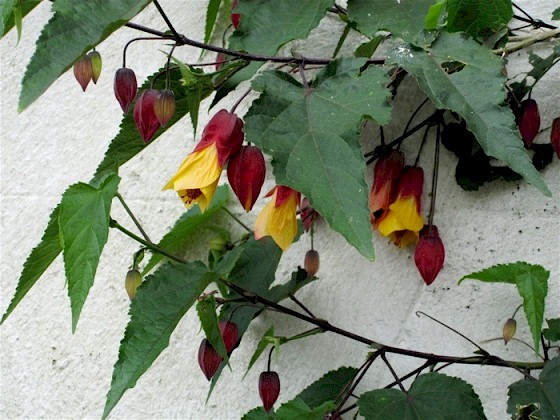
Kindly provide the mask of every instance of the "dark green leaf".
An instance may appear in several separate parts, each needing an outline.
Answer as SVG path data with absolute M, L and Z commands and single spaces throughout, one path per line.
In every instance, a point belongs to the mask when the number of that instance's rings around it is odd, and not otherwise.
M 289 281 L 286 283 L 274 286 L 266 293 L 268 299 L 275 301 L 279 301 L 283 300 L 296 293 L 300 289 L 306 285 L 317 279 L 317 277 L 309 277 L 304 269 L 300 267 L 298 267 L 297 271 L 293 272 Z
M 540 265 L 532 265 L 525 262 L 518 262 L 509 264 L 499 264 L 486 269 L 463 276 L 460 280 L 459 283 L 468 278 L 493 283 L 506 283 L 515 284 L 521 297 L 523 298 L 523 306 L 526 317 L 533 336 L 535 350 L 538 353 L 541 332 L 544 315 L 545 300 L 548 290 L 548 280 L 550 272 L 546 270 Z
M 280 406 L 276 413 L 276 418 L 279 420 L 324 420 L 325 416 L 329 411 L 333 410 L 336 406 L 333 401 L 328 401 L 314 408 L 309 407 L 303 400 L 297 398 L 285 403 Z
M 0 23 L 0 38 L 7 34 L 14 26 L 16 22 L 15 12 L 17 8 L 21 18 L 23 18 L 41 2 L 41 0 L 4 0 L 0 5 L 0 12 L 1 16 Z M 18 40 L 22 36 L 18 33 Z
M 107 417 L 123 395 L 126 390 L 134 387 L 137 381 L 159 355 L 168 345 L 171 334 L 178 323 L 198 297 L 211 282 L 215 280 L 215 275 L 208 273 L 206 266 L 198 261 L 185 264 L 173 265 L 169 263 L 162 266 L 152 275 L 148 276 L 138 289 L 137 294 L 130 307 L 130 320 L 119 348 L 119 358 L 115 365 L 111 384 L 103 414 L 103 418 Z
M 354 57 L 370 58 L 376 50 L 381 42 L 385 37 L 380 35 L 374 37 L 369 41 L 365 43 L 360 44 L 356 49 L 354 53 Z
M 70 186 L 63 195 L 58 219 L 60 228 L 60 232 L 68 290 L 72 311 L 72 330 L 74 333 L 80 313 L 93 282 L 102 250 L 107 241 L 108 237 L 111 204 L 121 178 L 116 175 L 111 175 L 104 180 L 98 188 L 88 184 L 80 183 Z
M 169 232 L 159 241 L 158 246 L 173 254 L 180 253 L 186 245 L 192 242 L 193 238 L 207 222 L 213 218 L 225 205 L 227 201 L 229 193 L 229 187 L 225 185 L 217 188 L 211 203 L 204 213 L 201 213 L 198 206 L 193 207 L 181 215 Z M 147 273 L 161 261 L 166 258 L 162 255 L 155 252 L 144 268 L 143 274 Z
M 476 38 L 480 35 L 485 37 L 498 30 L 509 22 L 513 15 L 512 4 L 511 0 L 447 0 L 447 29 L 451 32 L 465 32 Z
M 305 402 L 309 407 L 313 408 L 317 407 L 326 402 L 335 400 L 346 386 L 351 382 L 358 372 L 357 368 L 345 367 L 340 368 L 329 372 L 309 386 L 297 395 L 297 398 Z
M 24 264 L 22 272 L 18 282 L 14 296 L 0 322 L 1 325 L 23 298 L 55 259 L 62 251 L 59 235 L 59 226 L 58 221 L 60 206 L 59 204 L 52 212 L 47 226 L 39 244 L 33 249 Z
M 556 341 L 560 341 L 560 318 L 555 318 L 553 319 L 547 319 L 548 328 L 543 329 L 543 334 L 544 338 L 548 340 L 553 342 Z
M 388 79 L 381 69 L 371 67 L 359 75 L 359 68 L 365 63 L 365 59 L 344 59 L 335 61 L 322 69 L 308 91 L 284 72 L 265 72 L 253 82 L 253 88 L 265 93 L 252 106 L 245 119 L 247 141 L 256 143 L 274 158 L 272 162 L 277 184 L 290 186 L 308 197 L 312 206 L 327 220 L 332 228 L 340 233 L 367 258 L 374 259 L 367 201 L 368 188 L 364 180 L 365 165 L 357 134 L 358 123 L 365 117 L 372 118 L 381 124 L 387 123 L 390 117 L 390 107 L 387 101 L 388 91 L 384 86 Z
M 554 10 L 552 14 L 552 20 L 560 20 L 560 8 L 558 8 Z
M 244 376 L 245 377 L 252 367 L 257 360 L 270 343 L 270 338 L 274 336 L 274 326 L 271 326 L 265 333 L 257 345 L 257 347 L 251 358 L 248 366 Z
M 209 0 L 207 8 L 206 17 L 205 30 L 204 43 L 208 43 L 210 40 L 214 26 L 216 22 L 221 3 L 221 0 Z
M 418 34 L 423 31 L 426 25 L 426 18 L 428 11 L 434 0 L 402 0 L 398 1 L 376 0 L 348 0 L 348 13 L 350 18 L 357 23 L 358 29 L 368 37 L 372 37 L 380 30 L 385 30 L 391 32 L 395 37 L 399 37 L 408 42 L 416 42 Z
M 97 168 L 94 179 L 99 179 L 111 173 L 116 173 L 121 165 L 125 163 L 152 143 L 161 135 L 189 112 L 189 101 L 188 96 L 195 87 L 185 88 L 181 83 L 182 75 L 178 69 L 172 69 L 170 72 L 170 89 L 174 91 L 176 102 L 176 111 L 174 115 L 164 128 L 160 128 L 156 133 L 153 139 L 147 144 L 144 143 L 137 130 L 131 112 L 124 116 L 120 126 L 120 130 L 116 137 L 111 141 L 103 160 Z M 213 90 L 212 86 L 208 85 L 208 79 L 201 77 L 199 80 L 205 97 L 209 96 Z M 165 69 L 161 69 L 150 76 L 140 89 L 141 90 L 149 88 L 155 76 L 159 75 Z M 153 86 L 154 89 L 165 89 L 165 77 L 158 77 Z M 118 108 L 118 104 L 114 105 Z
M 76 1 L 72 0 L 58 0 L 53 3 L 54 15 L 50 21 L 45 25 L 37 42 L 36 50 L 27 67 L 22 83 L 22 89 L 19 102 L 19 111 L 22 111 L 38 98 L 54 81 L 94 47 L 136 15 L 152 1 L 148 0 L 113 0 L 109 2 L 102 0 Z M 56 52 L 56 60 L 52 57 L 53 51 Z
M 507 412 L 512 415 L 512 419 L 518 419 L 517 413 L 522 407 L 534 404 L 536 405 L 537 410 L 532 413 L 533 418 L 544 419 L 560 419 L 560 399 L 559 395 L 560 385 L 560 357 L 556 357 L 546 363 L 537 380 L 531 379 L 524 379 L 510 385 L 508 395 L 509 395 Z
M 263 407 L 257 407 L 246 413 L 242 418 L 242 420 L 275 420 L 276 418 L 275 414 L 273 410 L 273 409 L 269 412 L 267 413 L 264 409 Z
M 228 357 L 218 324 L 218 319 L 216 309 L 216 300 L 212 295 L 199 301 L 196 306 L 197 311 L 201 324 L 201 326 L 205 333 L 206 337 L 212 346 L 221 357 L 227 362 Z
M 409 389 L 408 394 L 396 389 L 379 389 L 362 394 L 357 402 L 360 414 L 367 420 L 420 420 L 485 419 L 484 413 L 480 400 L 471 385 L 461 379 L 444 375 L 439 373 L 429 373 L 418 376 Z
M 506 162 L 510 168 L 520 174 L 547 196 L 550 192 L 529 158 L 514 122 L 514 117 L 510 109 L 503 106 L 506 96 L 504 86 L 506 79 L 502 73 L 503 65 L 502 61 L 485 48 L 459 34 L 448 34 L 443 31 L 429 49 L 415 49 L 410 46 L 403 45 L 395 49 L 389 56 L 389 60 L 403 67 L 416 78 L 420 86 L 429 97 L 437 108 L 452 110 L 464 118 L 470 131 L 474 133 L 486 154 Z M 450 62 L 461 63 L 462 68 L 454 72 L 448 72 L 444 65 Z

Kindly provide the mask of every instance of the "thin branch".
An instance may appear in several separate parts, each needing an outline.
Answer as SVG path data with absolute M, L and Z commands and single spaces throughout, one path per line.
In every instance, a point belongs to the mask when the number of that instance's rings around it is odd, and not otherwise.
M 121 194 L 117 192 L 115 195 L 118 199 L 125 210 L 144 238 L 147 242 L 152 243 L 153 243 L 135 216 L 126 203 L 124 199 Z
M 381 356 L 381 357 L 395 379 L 395 381 L 398 385 L 402 392 L 407 393 L 407 392 L 402 383 L 400 379 L 394 370 L 392 366 L 386 357 L 385 353 L 383 352 L 382 351 Z
M 292 294 L 290 294 L 289 297 L 292 301 L 296 303 L 300 308 L 310 316 L 315 319 L 318 318 L 308 309 Z
M 238 218 L 231 212 L 225 207 L 222 207 L 222 210 L 225 212 L 241 226 L 250 233 L 254 232 L 247 226 Z
M 153 4 L 155 5 L 165 22 L 168 26 L 176 41 L 180 43 L 181 37 L 175 29 L 171 22 L 164 11 L 163 10 L 161 6 L 157 0 L 153 0 Z
M 510 45 L 503 48 L 492 50 L 493 53 L 501 55 L 502 54 L 508 54 L 525 48 L 536 43 L 555 37 L 560 36 L 560 28 L 559 28 L 548 31 L 539 33 L 532 36 L 528 37 L 524 40 Z

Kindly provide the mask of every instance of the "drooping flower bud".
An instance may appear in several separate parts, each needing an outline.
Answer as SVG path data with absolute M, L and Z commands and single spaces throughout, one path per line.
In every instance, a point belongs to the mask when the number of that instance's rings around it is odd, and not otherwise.
M 229 183 L 244 209 L 248 212 L 252 209 L 259 195 L 265 179 L 266 169 L 264 157 L 260 149 L 255 146 L 244 146 L 229 160 L 227 172 Z
M 425 283 L 429 285 L 434 281 L 443 266 L 445 259 L 445 252 L 444 247 L 436 226 L 432 225 L 433 226 L 425 226 L 420 232 L 420 237 L 415 252 L 415 263 Z
M 558 158 L 560 159 L 560 117 L 553 119 L 550 135 L 550 140 L 553 148 Z
M 515 335 L 517 324 L 515 320 L 516 319 L 510 318 L 504 323 L 502 335 L 504 341 L 504 345 L 506 345 L 511 338 Z
M 311 228 L 311 227 L 315 220 L 319 217 L 319 213 L 315 209 L 311 207 L 309 200 L 305 197 L 302 201 L 300 205 L 300 218 L 303 224 L 305 232 L 308 232 Z
M 137 80 L 134 71 L 124 67 L 116 71 L 114 82 L 114 93 L 124 113 L 126 114 L 137 93 Z
M 540 128 L 540 115 L 536 101 L 532 99 L 528 99 L 521 102 L 519 114 L 518 126 L 521 136 L 527 147 L 529 147 L 538 133 Z
M 176 105 L 175 98 L 173 91 L 168 89 L 163 89 L 165 90 L 160 91 L 156 99 L 154 106 L 154 111 L 157 119 L 161 125 L 161 126 L 165 126 L 169 120 L 173 117 L 176 109 Z
M 233 11 L 236 7 L 238 3 L 238 0 L 234 0 L 232 4 L 231 22 L 235 30 L 236 29 L 239 27 L 239 26 L 241 15 L 237 13 L 233 13 Z
M 136 102 L 134 110 L 134 121 L 139 132 L 145 143 L 148 143 L 152 138 L 157 130 L 161 126 L 155 114 L 154 107 L 155 102 L 158 95 L 158 91 L 154 89 L 147 89 L 140 94 Z
M 90 57 L 86 55 L 83 57 L 74 64 L 73 69 L 74 76 L 81 86 L 83 91 L 85 91 L 87 86 L 92 78 L 93 71 L 92 67 L 92 63 Z
M 262 399 L 264 409 L 268 412 L 272 407 L 276 401 L 279 395 L 280 391 L 280 382 L 279 377 L 277 373 L 272 371 L 267 371 L 261 373 L 259 377 L 259 381 L 258 385 L 260 398 Z
M 317 272 L 319 268 L 320 258 L 319 260 L 319 255 L 317 251 L 312 249 L 307 251 L 305 255 L 304 262 L 304 268 L 308 275 L 308 277 L 313 277 Z
M 224 343 L 226 351 L 229 355 L 237 347 L 239 335 L 238 334 L 238 327 L 236 323 L 229 321 L 223 320 L 219 322 L 219 329 L 221 333 Z
M 369 206 L 371 213 L 370 218 L 373 226 L 377 226 L 382 218 L 385 216 L 389 208 L 390 202 L 397 185 L 397 181 L 404 167 L 404 154 L 395 150 L 392 150 L 381 156 L 377 161 L 374 168 L 374 177 L 369 199 Z
M 142 278 L 140 272 L 136 269 L 132 269 L 127 272 L 125 283 L 125 288 L 130 300 L 132 300 L 135 298 L 137 289 L 142 282 Z
M 92 52 L 88 53 L 88 55 L 91 61 L 92 71 L 92 80 L 95 85 L 100 76 L 102 68 L 102 60 L 101 56 L 98 51 L 94 50 Z
M 216 57 L 215 64 L 216 62 L 215 67 L 216 71 L 219 71 L 221 67 L 224 63 L 226 59 L 225 54 L 221 52 L 219 52 Z
M 198 355 L 198 359 L 199 365 L 207 380 L 211 379 L 218 369 L 223 359 L 219 355 L 207 339 L 203 339 L 200 345 Z

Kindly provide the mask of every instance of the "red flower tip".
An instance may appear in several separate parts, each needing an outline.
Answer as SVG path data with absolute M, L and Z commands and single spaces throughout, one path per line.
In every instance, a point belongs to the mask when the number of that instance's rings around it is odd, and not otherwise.
M 147 89 L 140 94 L 136 102 L 134 110 L 134 121 L 139 132 L 145 143 L 148 143 L 153 137 L 155 133 L 160 126 L 160 124 L 155 114 L 154 105 L 158 96 L 158 91 L 154 89 Z
M 215 349 L 212 346 L 207 339 L 203 339 L 201 343 L 199 348 L 198 359 L 199 365 L 202 371 L 209 381 L 218 369 L 223 359 L 219 356 Z
M 114 82 L 114 93 L 124 113 L 126 114 L 137 93 L 137 80 L 134 71 L 124 67 L 116 71 Z
M 155 101 L 154 106 L 154 112 L 157 119 L 161 126 L 165 126 L 169 120 L 173 117 L 176 109 L 176 104 L 175 97 L 173 91 L 168 89 L 163 89 L 165 90 L 160 91 Z
M 223 320 L 219 322 L 219 329 L 221 333 L 224 343 L 226 351 L 228 355 L 237 347 L 238 343 L 238 327 L 236 323 L 229 321 Z
M 556 153 L 557 156 L 560 160 L 560 117 L 553 119 L 550 135 L 550 140 L 553 148 Z
M 255 146 L 243 146 L 229 161 L 227 171 L 228 179 L 233 190 L 242 205 L 247 212 L 251 210 L 259 195 L 265 179 L 266 169 L 264 157 L 260 149 Z
M 319 213 L 315 209 L 311 207 L 310 203 L 307 197 L 304 197 L 300 205 L 300 217 L 304 227 L 304 229 L 307 233 L 311 228 L 311 227 L 315 220 L 319 217 Z
M 277 373 L 272 371 L 267 371 L 261 373 L 259 377 L 259 381 L 258 385 L 259 389 L 259 394 L 262 401 L 264 409 L 268 412 L 272 407 L 276 401 L 279 395 L 280 391 L 280 382 L 279 377 Z
M 532 99 L 523 100 L 520 107 L 520 114 L 518 122 L 518 126 L 521 136 L 527 147 L 529 147 L 538 133 L 540 128 L 540 115 L 536 101 Z
M 415 263 L 425 283 L 429 285 L 434 281 L 443 266 L 445 258 L 445 251 L 443 243 L 439 235 L 437 227 L 433 225 L 431 226 L 425 226 L 420 232 L 420 237 L 415 252 Z
M 205 127 L 200 141 L 193 151 L 193 153 L 201 150 L 215 143 L 218 153 L 218 163 L 222 168 L 228 160 L 240 150 L 244 139 L 244 134 L 242 130 L 243 126 L 243 122 L 235 113 L 231 113 L 225 110 L 221 110 L 215 114 Z
M 83 57 L 74 64 L 73 69 L 74 76 L 81 86 L 83 91 L 85 91 L 89 83 L 92 79 L 93 75 L 93 70 L 92 63 L 91 59 L 89 55 L 86 55 Z
M 231 22 L 235 30 L 236 29 L 237 29 L 240 23 L 240 21 L 241 15 L 237 13 L 231 13 Z M 234 0 L 232 4 L 232 12 L 236 7 L 238 3 L 238 0 Z

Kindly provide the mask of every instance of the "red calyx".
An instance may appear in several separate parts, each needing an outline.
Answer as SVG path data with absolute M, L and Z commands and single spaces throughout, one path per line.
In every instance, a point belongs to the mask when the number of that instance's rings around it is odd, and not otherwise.
M 260 149 L 255 146 L 243 146 L 229 161 L 227 171 L 228 179 L 233 190 L 244 209 L 248 212 L 252 209 L 259 195 L 265 179 L 266 169 L 264 157 Z
M 527 147 L 529 147 L 538 133 L 540 128 L 540 115 L 536 101 L 532 99 L 523 100 L 520 107 L 520 114 L 518 122 L 518 126 L 521 136 Z
M 560 159 L 560 117 L 553 119 L 550 135 L 550 138 L 551 144 L 558 158 Z
M 147 89 L 140 94 L 136 102 L 134 110 L 134 121 L 139 132 L 145 143 L 148 143 L 152 138 L 157 130 L 161 126 L 155 114 L 154 105 L 158 96 L 158 91 L 154 89 Z
M 165 126 L 169 120 L 173 117 L 176 109 L 176 103 L 174 94 L 172 90 L 169 89 L 165 89 L 160 91 L 158 95 L 154 104 L 154 111 L 157 119 L 161 126 Z
M 221 333 L 224 343 L 226 351 L 229 355 L 237 347 L 238 341 L 238 328 L 236 323 L 229 321 L 225 321 L 223 320 L 219 322 L 219 329 Z
M 268 412 L 272 407 L 276 401 L 279 395 L 280 391 L 280 382 L 279 377 L 277 373 L 272 371 L 267 371 L 261 373 L 259 377 L 259 381 L 258 385 L 259 389 L 259 394 L 263 404 L 264 409 Z
M 114 82 L 114 93 L 124 113 L 126 114 L 137 93 L 137 80 L 134 71 L 124 67 L 116 71 Z
M 235 30 L 236 29 L 237 29 L 239 25 L 240 21 L 241 15 L 237 13 L 231 13 L 231 22 Z M 238 0 L 234 0 L 232 4 L 232 12 L 236 7 L 238 3 Z
M 209 381 L 216 372 L 220 365 L 223 360 L 212 346 L 207 339 L 203 339 L 199 348 L 198 359 L 199 365 L 202 371 Z
M 85 91 L 87 86 L 92 79 L 93 75 L 93 69 L 91 60 L 90 56 L 86 55 L 74 64 L 73 69 L 74 76 L 81 86 L 83 91 Z
M 315 209 L 311 207 L 309 200 L 305 197 L 302 201 L 300 205 L 300 217 L 304 227 L 304 229 L 307 233 L 310 230 L 313 223 L 319 216 L 319 213 Z
M 416 247 L 414 258 L 415 258 L 415 263 L 425 283 L 429 285 L 434 281 L 443 266 L 445 259 L 445 251 L 443 243 L 439 235 L 437 227 L 433 225 L 431 226 L 425 226 L 420 232 L 419 242 Z

